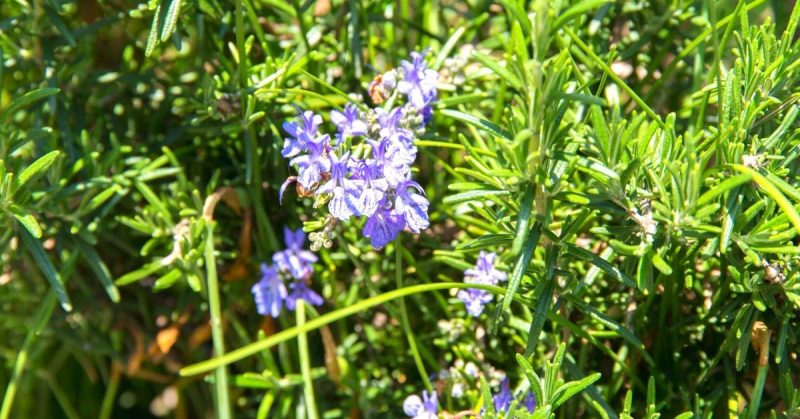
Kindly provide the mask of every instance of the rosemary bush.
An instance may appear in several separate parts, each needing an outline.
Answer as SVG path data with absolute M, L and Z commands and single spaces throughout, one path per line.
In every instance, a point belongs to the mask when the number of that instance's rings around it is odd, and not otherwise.
M 0 384 L 3 391 L 0 418 L 255 417 L 515 417 L 800 417 L 798 314 L 800 305 L 800 42 L 796 40 L 800 8 L 786 0 L 498 0 L 344 0 L 124 1 L 12 0 L 0 3 Z

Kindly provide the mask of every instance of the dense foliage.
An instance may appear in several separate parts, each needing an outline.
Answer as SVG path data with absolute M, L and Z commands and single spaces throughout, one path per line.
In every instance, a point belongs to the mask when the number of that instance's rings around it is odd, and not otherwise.
M 659 417 L 800 417 L 800 363 L 797 359 L 800 291 L 800 42 L 796 41 L 800 8 L 786 0 L 464 0 L 236 0 L 232 1 L 14 0 L 0 2 L 0 382 L 3 398 L 0 417 L 328 417 Z

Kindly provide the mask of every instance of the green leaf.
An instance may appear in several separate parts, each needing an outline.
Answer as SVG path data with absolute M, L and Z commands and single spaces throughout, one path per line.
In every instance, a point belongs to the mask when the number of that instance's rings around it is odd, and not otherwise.
M 605 4 L 612 3 L 614 0 L 587 0 L 574 5 L 561 14 L 555 21 L 553 25 L 553 30 L 557 29 L 574 18 L 580 16 L 587 14 L 591 10 L 599 7 Z
M 119 278 L 114 283 L 119 286 L 126 285 L 138 281 L 147 277 L 153 274 L 159 270 L 164 267 L 160 262 L 153 262 L 148 264 L 137 270 L 128 273 Z
M 15 186 L 17 190 L 23 187 L 28 183 L 43 175 L 52 165 L 60 154 L 60 151 L 54 150 L 41 157 L 23 170 L 16 179 Z
M 511 300 L 515 294 L 520 284 L 521 280 L 529 265 L 538 242 L 541 235 L 541 226 L 537 221 L 528 234 L 526 241 L 520 252 L 517 256 L 517 260 L 509 279 L 507 297 L 503 300 L 502 312 L 506 312 L 510 306 Z
M 448 109 L 444 109 L 437 112 L 444 115 L 468 124 L 501 138 L 511 141 L 513 140 L 513 135 L 494 124 L 484 119 L 481 119 L 471 115 L 461 112 Z
M 787 354 L 786 350 L 787 348 L 786 344 L 789 326 L 789 322 L 790 318 L 787 312 L 782 319 L 780 328 L 779 328 L 775 352 L 774 360 L 776 364 L 781 364 L 782 361 Z
M 704 206 L 710 203 L 719 196 L 727 192 L 732 190 L 738 186 L 751 181 L 753 178 L 752 174 L 748 173 L 744 173 L 726 179 L 718 184 L 718 185 L 709 190 L 699 197 L 695 204 L 695 211 L 699 210 Z
M 348 94 L 337 88 L 332 85 L 324 80 L 304 70 L 301 70 L 301 73 L 332 92 L 343 99 L 347 103 L 352 103 L 359 107 L 363 111 L 368 109 L 364 104 L 359 101 L 354 101 Z M 333 105 L 337 108 L 341 110 L 341 106 L 337 105 Z
M 459 250 L 474 250 L 508 245 L 511 242 L 513 237 L 509 234 L 486 234 L 467 242 L 459 244 L 456 248 Z
M 163 0 L 162 3 L 167 3 L 165 19 L 163 25 L 160 30 L 160 40 L 163 42 L 167 41 L 174 31 L 175 30 L 180 13 L 181 5 L 181 0 Z
M 744 326 L 738 333 L 738 338 L 737 347 L 735 355 L 735 363 L 737 371 L 742 371 L 745 365 L 747 359 L 747 355 L 751 342 L 751 334 L 752 326 L 757 319 L 758 314 L 753 311 L 753 316 L 748 319 L 749 320 L 742 325 Z
M 608 404 L 603 396 L 602 396 L 595 385 L 591 384 L 585 389 L 584 398 L 592 400 L 592 405 L 597 413 L 599 415 L 604 418 L 617 419 L 618 417 L 612 408 Z M 564 363 L 567 377 L 577 379 L 581 379 L 586 376 L 575 363 L 573 359 L 568 355 Z
M 482 406 L 485 410 L 484 409 L 484 414 L 491 418 L 496 414 L 490 387 L 484 375 L 482 373 L 480 376 L 480 380 L 482 399 Z
M 119 303 L 120 299 L 119 291 L 113 282 L 112 277 L 108 268 L 92 245 L 86 242 L 86 240 L 79 236 L 75 236 L 74 239 L 77 246 L 91 269 L 100 281 L 111 301 L 115 303 Z
M 83 211 L 85 213 L 89 213 L 95 210 L 105 203 L 109 199 L 115 194 L 121 190 L 120 186 L 114 183 L 113 185 L 105 189 L 97 194 L 91 199 L 86 207 Z
M 466 31 L 466 27 L 460 26 L 453 32 L 440 50 L 435 61 L 430 67 L 435 70 L 439 70 L 441 66 L 449 55 L 453 49 L 457 45 L 460 38 Z
M 152 54 L 159 42 L 159 35 L 160 31 L 159 29 L 164 20 L 162 12 L 162 2 L 159 2 L 155 10 L 154 16 L 152 21 L 151 26 L 146 45 L 145 54 L 148 58 Z M 158 22 L 162 22 L 161 24 Z
M 160 291 L 171 287 L 176 282 L 182 277 L 181 272 L 179 268 L 174 268 L 168 272 L 157 279 L 154 284 L 153 289 L 155 291 Z
M 800 202 L 800 191 L 782 179 L 775 175 L 771 173 L 767 172 L 765 177 L 770 181 L 784 193 L 788 198 L 792 199 L 797 202 Z
M 648 292 L 653 292 L 653 282 L 652 263 L 652 259 L 647 257 L 646 258 L 646 253 L 639 258 L 637 269 L 637 277 L 636 279 L 637 287 L 642 290 L 646 290 Z
M 571 398 L 582 391 L 595 382 L 600 379 L 601 375 L 600 373 L 595 373 L 576 381 L 572 381 L 563 385 L 557 390 L 553 396 L 553 400 L 551 403 L 553 408 L 557 408 Z
M 507 196 L 512 194 L 508 191 L 502 190 L 473 190 L 459 193 L 445 197 L 442 201 L 446 204 L 454 204 L 477 200 L 481 198 Z
M 582 248 L 570 243 L 562 243 L 562 246 L 568 254 L 590 263 L 598 268 L 613 278 L 627 286 L 633 288 L 637 287 L 636 283 L 619 269 L 607 261 L 597 255 L 586 249 Z
M 787 216 L 797 232 L 800 233 L 800 216 L 792 205 L 774 184 L 761 174 L 748 167 L 741 165 L 736 164 L 728 166 L 733 169 L 746 174 L 750 174 L 758 185 L 778 206 Z
M 643 343 L 629 330 L 603 313 L 593 306 L 586 304 L 578 298 L 572 295 L 564 294 L 564 296 L 582 312 L 605 326 L 614 332 L 641 353 L 646 362 L 651 365 L 655 365 L 654 361 L 646 351 Z
M 654 267 L 658 270 L 663 274 L 668 276 L 672 274 L 673 270 L 665 260 L 655 251 L 651 249 L 648 251 L 647 256 L 651 258 L 651 261 Z
M 18 98 L 14 99 L 10 106 L 0 113 L 0 124 L 3 124 L 7 118 L 19 110 L 44 98 L 51 96 L 60 92 L 60 89 L 56 88 L 42 88 L 27 93 Z
M 608 125 L 599 106 L 592 106 L 590 109 L 589 115 L 592 122 L 592 127 L 599 143 L 600 148 L 606 161 L 609 161 L 610 157 L 610 150 L 611 146 L 610 133 L 608 129 Z
M 605 183 L 608 178 L 618 180 L 619 176 L 614 170 L 593 159 L 586 158 L 581 156 L 569 156 L 568 155 L 557 152 L 553 156 L 557 158 L 564 156 L 565 160 L 572 158 L 577 161 L 577 169 L 593 176 L 597 179 Z
M 60 275 L 53 266 L 39 240 L 30 234 L 27 229 L 20 230 L 20 236 L 24 245 L 27 247 L 34 260 L 43 274 L 50 284 L 63 309 L 69 313 L 72 309 L 72 304 L 64 286 L 64 283 Z
M 722 215 L 722 226 L 719 245 L 719 249 L 721 253 L 726 254 L 730 241 L 732 237 L 736 219 L 740 212 L 742 196 L 741 193 L 741 187 L 736 186 L 728 195 Z
M 529 327 L 528 337 L 524 354 L 528 356 L 532 355 L 535 351 L 539 336 L 544 326 L 545 321 L 552 302 L 552 296 L 555 286 L 554 281 L 542 282 L 537 289 L 537 293 L 538 297 L 534 308 L 533 319 Z
M 518 89 L 522 88 L 522 82 L 512 73 L 504 67 L 500 66 L 498 59 L 495 57 L 491 57 L 481 53 L 476 50 L 472 54 L 475 59 L 490 69 L 514 88 Z
M 515 236 L 512 244 L 511 253 L 518 256 L 523 246 L 530 231 L 529 226 L 532 210 L 534 198 L 536 194 L 536 187 L 532 184 L 524 185 L 525 191 L 520 206 L 519 213 L 517 219 Z
M 34 216 L 25 209 L 17 205 L 13 204 L 8 207 L 9 211 L 17 220 L 33 237 L 37 238 L 41 238 L 42 234 L 42 230 Z

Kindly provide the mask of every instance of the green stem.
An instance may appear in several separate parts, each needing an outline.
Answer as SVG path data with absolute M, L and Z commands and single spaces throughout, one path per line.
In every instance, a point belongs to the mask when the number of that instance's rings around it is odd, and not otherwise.
M 27 363 L 34 340 L 45 327 L 55 307 L 57 299 L 54 291 L 50 290 L 47 294 L 44 300 L 39 307 L 34 325 L 28 332 L 17 356 L 13 369 L 12 375 L 6 390 L 0 410 L 0 419 L 9 419 L 13 403 L 16 392 L 19 386 L 23 371 Z
M 257 413 L 257 419 L 264 419 L 268 418 L 269 412 L 275 399 L 275 394 L 272 390 L 265 393 L 260 404 Z
M 506 295 L 506 289 L 491 285 L 456 282 L 446 282 L 444 283 L 432 283 L 409 286 L 366 299 L 346 307 L 310 320 L 303 325 L 284 330 L 268 337 L 227 353 L 223 356 L 210 359 L 184 368 L 179 371 L 180 376 L 190 376 L 211 371 L 221 365 L 226 365 L 251 356 L 297 336 L 301 333 L 314 330 L 354 314 L 405 296 L 420 293 L 454 288 L 459 289 L 482 289 L 497 295 Z M 518 295 L 514 295 L 513 300 L 529 306 L 531 302 Z
M 101 409 L 99 417 L 101 419 L 107 419 L 111 418 L 120 382 L 121 376 L 121 372 L 120 367 L 115 364 L 112 364 L 112 368 L 110 380 L 101 405 Z
M 420 375 L 426 388 L 429 392 L 433 392 L 434 390 L 417 347 L 416 340 L 409 323 L 407 311 L 404 298 L 399 299 L 399 305 L 401 317 L 401 323 L 408 341 L 411 352 Z M 397 289 L 403 289 L 401 246 L 401 235 L 398 234 L 395 243 L 395 261 L 396 283 Z
M 246 88 L 247 84 L 247 56 L 245 46 L 244 21 L 242 2 L 244 0 L 235 0 L 236 40 L 239 63 L 239 84 L 242 89 Z M 243 102 L 242 112 L 245 110 L 245 103 Z M 241 97 L 244 101 L 244 96 Z
M 760 365 L 758 369 L 755 385 L 753 391 L 753 397 L 750 404 L 748 408 L 748 417 L 752 419 L 758 418 L 758 413 L 763 392 L 766 378 L 768 370 L 768 364 L 766 365 Z
M 221 308 L 219 294 L 215 255 L 214 254 L 213 232 L 214 222 L 210 220 L 206 220 L 206 227 L 205 260 L 210 316 L 210 320 L 214 350 L 217 357 L 222 357 L 225 355 L 221 315 Z M 215 391 L 216 413 L 216 417 L 220 419 L 226 419 L 230 418 L 230 410 L 229 395 L 227 385 L 227 374 L 225 365 L 216 366 L 214 383 Z
M 298 335 L 298 342 L 301 371 L 304 383 L 304 395 L 307 414 L 309 419 L 317 419 L 318 417 L 314 391 L 314 385 L 310 370 L 310 364 L 308 346 L 307 333 L 303 332 Z M 296 307 L 296 320 L 297 326 L 301 326 L 305 324 L 306 320 L 306 305 L 304 299 L 298 299 Z

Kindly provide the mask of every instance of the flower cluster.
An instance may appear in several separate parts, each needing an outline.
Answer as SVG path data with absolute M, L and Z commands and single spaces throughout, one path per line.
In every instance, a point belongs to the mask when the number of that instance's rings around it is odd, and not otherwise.
M 495 285 L 507 279 L 507 274 L 494 268 L 495 263 L 497 256 L 495 253 L 481 251 L 475 266 L 473 269 L 467 269 L 464 273 L 464 283 Z M 458 292 L 457 296 L 465 305 L 468 313 L 476 318 L 482 313 L 484 305 L 492 301 L 493 295 L 483 289 L 463 289 Z
M 515 395 L 510 388 L 510 382 L 507 376 L 500 383 L 500 390 L 492 396 L 492 402 L 495 412 L 507 414 L 513 408 L 522 407 L 532 414 L 536 409 L 537 404 L 535 395 L 530 391 L 524 393 L 520 392 Z M 429 393 L 423 390 L 421 399 L 416 393 L 405 398 L 403 405 L 403 409 L 406 415 L 414 419 L 434 419 L 438 417 L 438 403 L 436 392 Z M 466 366 L 471 370 L 464 372 L 471 376 L 478 377 L 478 372 L 477 367 L 471 363 Z M 461 397 L 464 389 L 460 387 L 458 395 L 452 395 L 455 397 Z M 439 377 L 447 379 L 452 378 L 449 372 L 445 371 L 445 377 Z M 479 414 L 483 416 L 486 409 L 484 407 Z
M 509 379 L 507 377 L 502 380 L 499 392 L 493 396 L 494 410 L 499 413 L 508 413 L 515 399 L 514 395 L 510 389 Z M 522 401 L 522 405 L 530 412 L 533 413 L 536 408 L 536 399 L 533 393 L 529 391 Z
M 422 398 L 416 395 L 409 395 L 404 401 L 403 408 L 406 415 L 414 419 L 436 419 L 438 410 L 438 401 L 436 392 L 429 393 L 426 391 L 422 391 Z
M 294 231 L 284 227 L 286 249 L 273 255 L 273 265 L 261 264 L 262 279 L 251 288 L 259 315 L 278 317 L 284 304 L 290 310 L 294 310 L 298 300 L 302 299 L 310 304 L 318 306 L 323 303 L 322 297 L 308 287 L 308 283 L 313 273 L 313 263 L 317 261 L 317 257 L 311 252 L 303 249 L 305 235 L 301 229 Z M 285 280 L 290 280 L 289 289 L 285 285 Z
M 450 396 L 453 398 L 460 398 L 464 395 L 470 384 L 470 382 L 476 380 L 479 376 L 480 372 L 477 365 L 471 361 L 466 363 L 460 359 L 456 359 L 454 365 L 448 369 L 440 371 L 437 378 L 445 384 L 450 384 Z
M 288 185 L 296 181 L 299 195 L 317 197 L 318 202 L 326 203 L 331 220 L 347 221 L 352 217 L 367 217 L 362 234 L 369 239 L 373 247 L 382 248 L 406 228 L 416 234 L 429 226 L 428 209 L 429 203 L 421 186 L 411 178 L 411 168 L 418 152 L 413 140 L 423 131 L 431 113 L 431 105 L 437 98 L 438 73 L 427 68 L 423 54 L 411 53 L 411 62 L 403 61 L 401 68 L 390 71 L 377 79 L 370 88 L 373 98 L 387 99 L 385 108 L 359 107 L 352 103 L 345 106 L 342 112 L 336 110 L 330 111 L 330 120 L 338 129 L 333 138 L 319 129 L 324 119 L 311 111 L 300 112 L 300 121 L 283 123 L 283 128 L 289 136 L 285 139 L 282 154 L 299 173 L 286 180 L 280 191 L 281 201 Z M 311 235 L 312 249 L 330 245 L 330 241 L 325 235 Z M 405 105 L 392 107 L 398 97 L 405 97 Z

